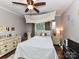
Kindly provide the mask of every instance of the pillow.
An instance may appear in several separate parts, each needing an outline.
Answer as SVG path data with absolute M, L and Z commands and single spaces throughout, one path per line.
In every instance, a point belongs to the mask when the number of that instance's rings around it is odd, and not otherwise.
M 45 33 L 48 35 L 46 36 L 51 36 L 51 32 L 49 31 Z
M 46 32 L 45 35 L 46 36 L 48 36 Z
M 45 33 L 40 33 L 40 36 L 45 36 Z

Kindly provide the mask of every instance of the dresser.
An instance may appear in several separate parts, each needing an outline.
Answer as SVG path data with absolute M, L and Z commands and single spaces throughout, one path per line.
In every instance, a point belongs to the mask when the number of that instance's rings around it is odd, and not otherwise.
M 18 43 L 21 42 L 21 37 L 17 36 L 11 36 L 13 37 L 8 37 L 0 39 L 0 57 L 10 52 L 16 48 Z

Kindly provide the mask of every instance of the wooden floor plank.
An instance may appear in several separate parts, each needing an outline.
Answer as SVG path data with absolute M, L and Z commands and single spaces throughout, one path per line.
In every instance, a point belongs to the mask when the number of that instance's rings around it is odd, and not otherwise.
M 56 51 L 59 58 L 60 59 L 64 59 L 64 56 L 63 51 L 59 46 L 55 46 Z

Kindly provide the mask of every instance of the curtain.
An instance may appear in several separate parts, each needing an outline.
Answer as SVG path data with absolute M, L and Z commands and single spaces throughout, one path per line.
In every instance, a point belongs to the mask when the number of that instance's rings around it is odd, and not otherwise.
M 33 15 L 25 15 L 26 23 L 41 23 L 51 21 L 55 19 L 56 11 L 52 11 L 54 12 L 45 13 L 45 14 Z

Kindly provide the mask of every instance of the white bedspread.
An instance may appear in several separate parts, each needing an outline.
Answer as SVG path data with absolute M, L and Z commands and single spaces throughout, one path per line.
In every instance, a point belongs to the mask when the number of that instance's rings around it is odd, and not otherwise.
M 50 36 L 36 36 L 32 38 L 19 44 L 18 45 L 16 50 L 14 59 L 19 59 L 17 58 L 22 57 L 26 59 L 58 59 L 55 49 L 53 45 L 52 40 Z

